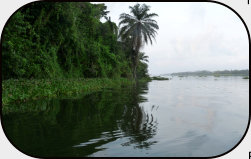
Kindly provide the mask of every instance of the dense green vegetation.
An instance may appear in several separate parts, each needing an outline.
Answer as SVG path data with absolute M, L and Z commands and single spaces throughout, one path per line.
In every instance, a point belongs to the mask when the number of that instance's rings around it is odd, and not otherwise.
M 189 72 L 185 72 L 173 73 L 170 75 L 179 76 L 217 76 L 215 77 L 224 76 L 249 76 L 249 70 L 225 70 L 223 71 L 212 71 L 214 72 L 208 71 L 201 71 Z
M 18 102 L 22 102 L 33 99 L 33 100 L 38 99 L 45 98 L 43 97 L 49 98 L 66 96 L 69 97 L 74 97 L 79 95 L 88 94 L 92 92 L 100 90 L 104 88 L 119 88 L 124 85 L 129 85 L 134 83 L 134 81 L 126 79 L 121 78 L 117 79 L 97 78 L 95 79 L 76 78 L 72 79 L 43 79 L 27 80 L 23 79 L 15 80 L 6 80 L 2 82 L 2 105 L 8 105 L 12 103 Z
M 141 79 L 149 80 L 147 60 L 148 56 L 141 52 L 137 54 L 137 61 L 135 61 L 132 39 L 129 37 L 132 33 L 127 32 L 127 38 L 124 34 L 122 39 L 119 36 L 119 28 L 107 15 L 109 12 L 104 4 L 92 4 L 88 2 L 34 2 L 23 7 L 19 10 L 10 18 L 3 31 L 1 42 L 2 52 L 2 102 L 4 106 L 14 102 L 26 101 L 32 99 L 38 99 L 44 97 L 57 97 L 61 95 L 68 95 L 77 94 L 83 92 L 90 92 L 99 90 L 103 88 L 119 86 L 125 83 L 134 83 L 129 80 L 136 76 Z M 146 11 L 150 10 L 148 6 L 143 5 Z M 137 63 L 137 72 L 135 72 L 135 63 Z M 107 21 L 101 22 L 102 17 Z M 152 17 L 148 15 L 148 19 Z
M 20 79 L 18 78 L 33 79 L 62 78 L 118 78 L 122 77 L 129 78 L 133 78 L 132 70 L 133 66 L 131 60 L 131 52 L 128 41 L 118 41 L 118 26 L 107 17 L 107 12 L 105 4 L 93 4 L 86 2 L 34 2 L 23 7 L 10 18 L 3 31 L 2 42 L 2 79 Z M 138 60 L 139 66 L 137 73 L 139 77 L 147 77 L 147 64 Z M 101 18 L 105 18 L 106 22 L 100 22 Z

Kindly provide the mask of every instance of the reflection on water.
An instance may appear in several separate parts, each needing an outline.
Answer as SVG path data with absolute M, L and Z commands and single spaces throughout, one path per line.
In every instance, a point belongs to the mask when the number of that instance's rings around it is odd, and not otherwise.
M 61 99 L 46 101 L 46 100 L 27 103 L 19 105 L 13 105 L 12 110 L 3 114 L 2 121 L 5 132 L 8 137 L 16 147 L 30 155 L 43 157 L 72 156 L 210 156 L 222 154 L 235 146 L 243 135 L 246 129 L 248 120 L 249 92 L 249 81 L 236 77 L 219 78 L 211 77 L 187 77 L 185 78 L 174 78 L 169 81 L 155 81 L 148 83 L 141 83 L 136 86 L 127 87 L 120 89 L 106 89 L 102 91 L 85 96 L 80 99 Z

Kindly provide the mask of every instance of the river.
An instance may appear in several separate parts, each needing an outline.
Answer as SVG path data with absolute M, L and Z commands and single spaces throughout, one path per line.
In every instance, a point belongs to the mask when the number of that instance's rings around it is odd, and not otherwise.
M 163 156 L 182 157 L 186 156 L 207 157 L 219 155 L 231 149 L 240 141 L 246 130 L 249 117 L 249 80 L 242 79 L 242 77 L 175 77 L 167 81 L 154 81 L 146 83 L 140 83 L 137 87 L 133 86 L 126 86 L 120 89 L 107 89 L 78 98 L 74 99 L 63 99 L 43 100 L 14 105 L 15 111 L 3 114 L 2 119 L 3 128 L 8 138 L 15 147 L 29 155 L 40 157 L 70 157 L 93 156 L 112 156 L 116 157 L 125 156 Z

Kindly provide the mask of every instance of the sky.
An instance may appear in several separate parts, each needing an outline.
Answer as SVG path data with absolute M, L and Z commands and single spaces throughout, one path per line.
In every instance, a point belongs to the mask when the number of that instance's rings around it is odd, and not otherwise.
M 206 70 L 212 71 L 221 70 L 249 69 L 249 48 L 247 32 L 244 25 L 235 13 L 223 6 L 218 4 L 206 2 L 145 2 L 145 4 L 151 6 L 150 11 L 158 14 L 159 16 L 154 19 L 158 22 L 159 28 L 156 40 L 152 45 L 145 45 L 141 51 L 145 52 L 145 54 L 149 56 L 149 75 L 157 75 L 178 72 Z M 133 6 L 137 2 L 105 2 L 111 20 L 117 24 L 119 23 L 119 15 L 122 13 L 130 13 L 129 6 Z M 142 4 L 143 2 L 138 2 Z

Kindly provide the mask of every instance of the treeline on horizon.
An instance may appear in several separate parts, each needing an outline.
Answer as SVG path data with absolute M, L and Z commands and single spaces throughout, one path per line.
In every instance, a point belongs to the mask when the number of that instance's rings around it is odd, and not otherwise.
M 173 73 L 170 75 L 179 76 L 208 76 L 213 75 L 211 76 L 218 75 L 223 75 L 221 76 L 227 75 L 225 76 L 229 75 L 244 76 L 249 76 L 249 70 L 247 69 L 245 70 L 231 70 L 215 71 L 207 71 L 205 70 L 201 71 L 187 72 L 183 72 Z
M 104 4 L 92 4 L 88 2 L 34 2 L 23 7 L 10 18 L 3 31 L 1 42 L 2 52 L 2 79 L 20 79 L 18 78 L 31 79 L 58 78 L 118 78 L 122 77 L 127 78 L 132 78 L 132 64 L 130 59 L 131 53 L 127 43 L 118 40 L 118 27 L 107 15 L 108 12 Z M 138 78 L 148 77 L 148 65 L 143 60 L 139 60 L 137 72 Z M 105 17 L 106 21 L 102 23 L 100 19 Z

